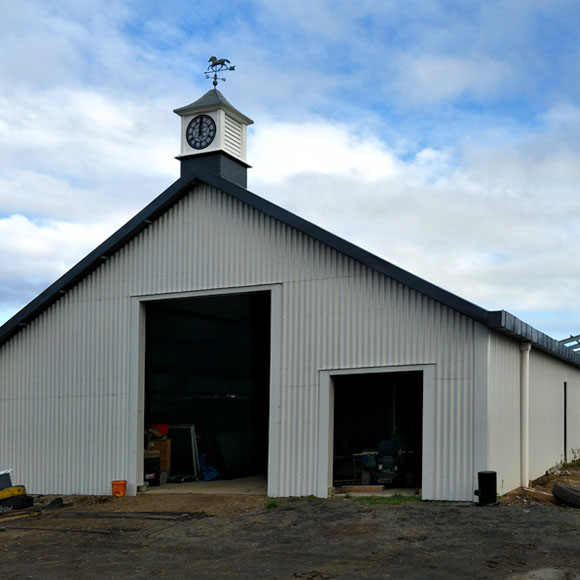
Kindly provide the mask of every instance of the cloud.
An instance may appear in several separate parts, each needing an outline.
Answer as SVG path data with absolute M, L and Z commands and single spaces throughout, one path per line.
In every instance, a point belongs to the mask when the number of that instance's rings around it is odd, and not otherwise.
M 335 175 L 351 174 L 363 179 L 374 180 L 382 177 L 397 175 L 397 159 L 379 139 L 366 126 L 354 124 L 354 131 L 344 126 L 328 122 L 321 119 L 314 119 L 302 123 L 278 122 L 273 119 L 267 119 L 262 121 L 253 133 L 249 154 L 257 167 L 261 181 L 270 183 L 283 181 L 293 174 L 307 172 L 312 174 Z
M 0 146 L 11 149 L 11 156 L 27 154 L 27 163 L 36 167 L 43 166 L 70 174 L 83 173 L 98 165 L 102 171 L 126 171 L 126 167 L 134 167 L 138 158 L 142 165 L 140 171 L 155 173 L 169 172 L 167 155 L 172 141 L 165 126 L 167 111 L 161 112 L 154 101 L 142 105 L 134 100 L 125 100 L 92 90 L 83 90 L 60 87 L 45 91 L 43 100 L 29 91 L 19 91 L 14 98 L 0 98 L 0 116 L 3 120 L 4 130 L 0 136 Z
M 355 11 L 350 1 L 276 3 L 252 0 L 237 3 L 169 0 L 162 7 L 151 1 L 111 0 L 104 9 L 102 0 L 29 1 L 8 3 L 0 24 L 0 77 L 0 233 L 0 313 L 16 308 L 46 286 L 173 181 L 178 176 L 179 122 L 172 109 L 192 101 L 212 86 L 201 75 L 210 54 L 232 59 L 238 69 L 221 88 L 232 103 L 257 121 L 249 133 L 250 189 L 407 269 L 486 307 L 510 309 L 556 332 L 580 324 L 580 313 L 575 305 L 579 277 L 570 249 L 578 245 L 578 155 L 580 151 L 580 50 L 577 39 L 580 10 L 576 4 L 559 0 L 520 3 L 504 0 L 476 3 L 411 0 L 406 3 L 358 1 Z
M 34 297 L 38 292 L 67 271 L 75 263 L 84 257 L 120 225 L 118 216 L 106 216 L 89 224 L 80 224 L 54 220 L 41 224 L 35 223 L 23 215 L 12 215 L 0 219 L 0 295 L 2 299 L 2 311 L 14 313 L 14 309 L 23 305 Z
M 488 143 L 473 136 L 452 152 L 426 148 L 409 159 L 400 158 L 374 136 L 365 136 L 320 120 L 313 124 L 269 123 L 266 129 L 256 131 L 255 142 L 259 161 L 251 172 L 251 188 L 271 200 L 382 257 L 484 307 L 522 312 L 561 335 L 575 331 L 569 319 L 547 321 L 544 313 L 547 307 L 580 314 L 576 299 L 580 288 L 580 263 L 571 260 L 571 249 L 580 245 L 580 198 L 576 193 L 580 179 L 576 143 L 567 141 L 560 128 L 561 111 L 546 112 L 547 125 L 538 133 L 530 133 L 505 150 L 494 134 Z M 575 119 L 576 109 L 565 108 L 570 118 Z
M 0 58 L 0 71 L 10 87 L 16 85 L 26 78 L 29 84 L 40 89 L 68 82 L 73 79 L 90 82 L 90 75 L 102 71 L 101 64 L 110 70 L 117 66 L 130 47 L 120 32 L 122 24 L 129 16 L 129 12 L 123 2 L 109 0 L 105 11 L 100 0 L 87 0 L 81 3 L 70 0 L 48 3 L 38 0 L 27 0 L 22 2 L 9 2 L 5 8 L 0 26 L 4 46 L 8 50 L 17 47 L 16 51 L 10 50 L 10 58 Z
M 497 95 L 505 90 L 506 83 L 511 81 L 511 67 L 507 64 L 500 61 L 485 57 L 468 58 L 455 56 L 446 56 L 424 55 L 417 57 L 406 55 L 399 60 L 399 73 L 394 84 L 395 89 L 400 99 L 417 104 L 432 103 L 443 101 L 455 100 L 464 96 L 472 98 L 487 99 Z

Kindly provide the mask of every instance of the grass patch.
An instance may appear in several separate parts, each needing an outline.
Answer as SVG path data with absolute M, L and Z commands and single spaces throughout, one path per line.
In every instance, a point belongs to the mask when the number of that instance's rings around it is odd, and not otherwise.
M 564 470 L 575 471 L 580 470 L 580 459 L 575 459 L 575 460 L 565 463 L 562 464 L 562 468 L 560 469 Z
M 572 458 L 569 462 L 563 463 L 561 469 L 573 471 L 580 470 L 580 449 L 571 448 L 571 454 Z
M 279 505 L 277 501 L 271 501 L 266 504 L 266 509 L 274 509 L 278 507 Z
M 351 498 L 355 501 L 363 503 L 367 505 L 400 505 L 405 503 L 418 502 L 422 501 L 419 496 L 409 496 L 397 494 L 390 496 L 370 496 Z

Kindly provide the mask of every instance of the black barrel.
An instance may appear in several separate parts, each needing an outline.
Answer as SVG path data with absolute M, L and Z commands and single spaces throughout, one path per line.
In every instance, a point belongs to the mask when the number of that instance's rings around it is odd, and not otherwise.
M 478 483 L 479 489 L 475 491 L 475 495 L 479 497 L 479 505 L 483 506 L 488 505 L 492 505 L 497 503 L 497 473 L 494 471 L 480 471 L 478 474 Z
M 147 458 L 147 456 L 144 460 L 144 480 L 147 485 L 152 486 L 160 486 L 160 457 L 153 457 Z

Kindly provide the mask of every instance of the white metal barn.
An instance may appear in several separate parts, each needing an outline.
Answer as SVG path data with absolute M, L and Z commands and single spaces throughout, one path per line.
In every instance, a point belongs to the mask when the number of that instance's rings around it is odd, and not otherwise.
M 500 495 L 527 483 L 580 448 L 580 355 L 503 311 L 487 311 L 370 254 L 246 190 L 245 129 L 251 122 L 214 89 L 187 107 L 175 111 L 182 117 L 181 177 L 133 219 L 0 328 L 0 468 L 13 468 L 16 479 L 32 493 L 110 494 L 112 480 L 126 479 L 130 495 L 143 483 L 143 431 L 149 423 L 196 423 L 209 452 L 221 448 L 225 476 L 267 472 L 269 496 L 328 496 L 340 469 L 336 457 L 348 457 L 368 447 L 368 443 L 400 434 L 412 442 L 415 483 L 424 499 L 473 500 L 478 471 L 495 470 Z

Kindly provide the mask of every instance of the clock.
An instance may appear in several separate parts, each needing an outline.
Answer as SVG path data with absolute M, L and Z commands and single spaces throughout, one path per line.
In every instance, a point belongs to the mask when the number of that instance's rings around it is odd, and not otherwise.
M 216 134 L 216 125 L 214 120 L 208 115 L 198 115 L 189 122 L 186 131 L 186 138 L 189 145 L 194 149 L 199 150 L 204 149 L 212 143 Z

